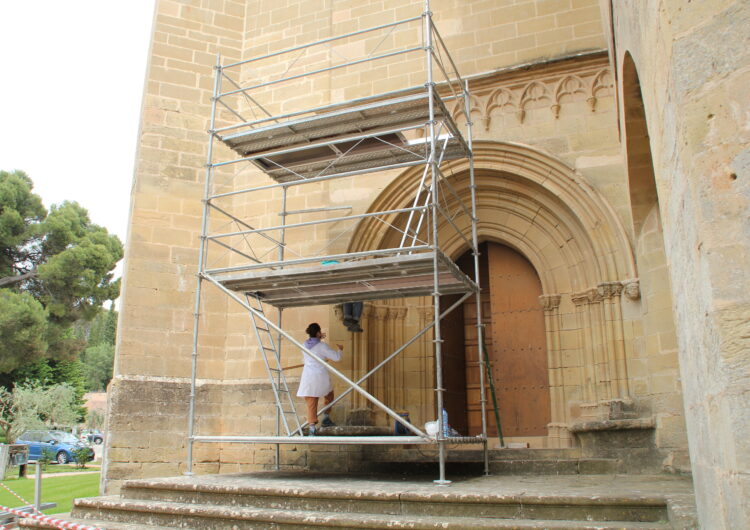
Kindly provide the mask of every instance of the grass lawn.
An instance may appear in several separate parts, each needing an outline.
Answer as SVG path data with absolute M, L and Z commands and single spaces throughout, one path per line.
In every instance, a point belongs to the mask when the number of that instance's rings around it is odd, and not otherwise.
M 100 473 L 94 474 L 72 475 L 61 474 L 60 476 L 50 477 L 42 479 L 42 502 L 56 502 L 58 507 L 43 511 L 48 514 L 69 512 L 72 508 L 72 501 L 76 498 L 99 496 L 99 487 Z M 32 504 L 34 500 L 34 478 L 16 479 L 3 480 L 2 484 L 9 488 Z M 0 504 L 11 508 L 25 505 L 4 488 L 0 487 Z
M 53 474 L 77 472 L 82 472 L 99 471 L 101 467 L 100 464 L 87 464 L 85 468 L 80 468 L 73 464 L 51 464 L 47 466 L 47 468 L 42 470 L 42 474 Z M 28 464 L 27 469 L 27 477 L 33 479 L 36 472 L 34 462 Z M 12 473 L 6 473 L 6 477 L 10 478 Z

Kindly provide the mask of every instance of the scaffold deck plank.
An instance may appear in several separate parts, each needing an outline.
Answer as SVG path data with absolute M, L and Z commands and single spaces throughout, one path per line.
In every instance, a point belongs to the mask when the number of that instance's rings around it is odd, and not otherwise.
M 254 163 L 279 183 L 325 175 L 383 167 L 398 164 L 425 164 L 429 151 L 427 140 L 415 136 L 410 140 L 397 130 L 407 128 L 415 129 L 429 120 L 429 98 L 425 92 L 411 95 L 386 99 L 373 98 L 370 102 L 339 108 L 335 110 L 220 136 L 220 140 L 243 157 L 253 157 Z M 434 109 L 435 120 L 447 122 L 442 131 L 448 139 L 442 158 L 448 160 L 467 156 L 468 149 L 443 102 L 436 95 Z
M 408 254 L 332 264 L 271 269 L 234 270 L 230 272 L 214 273 L 212 277 L 227 288 L 235 291 L 258 294 L 262 301 L 280 308 L 393 298 L 431 295 L 434 290 L 434 251 L 415 254 Z M 440 294 L 452 294 L 469 292 L 476 289 L 475 284 L 438 250 L 438 281 Z

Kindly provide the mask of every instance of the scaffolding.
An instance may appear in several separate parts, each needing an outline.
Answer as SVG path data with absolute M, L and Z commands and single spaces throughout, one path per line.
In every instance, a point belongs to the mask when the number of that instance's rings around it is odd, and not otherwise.
M 486 473 L 488 469 L 484 351 L 479 347 L 481 434 L 474 436 L 449 436 L 444 421 L 441 320 L 471 297 L 475 298 L 477 337 L 482 345 L 483 331 L 480 297 L 475 185 L 473 160 L 469 84 L 461 76 L 433 22 L 428 0 L 422 15 L 223 65 L 217 56 L 206 164 L 202 227 L 195 306 L 188 434 L 188 473 L 192 473 L 194 443 L 221 442 L 274 444 L 279 467 L 279 444 L 434 444 L 439 451 L 439 484 L 449 484 L 445 476 L 446 444 L 483 444 Z M 196 389 L 199 346 L 201 297 L 206 282 L 214 286 L 238 304 L 249 314 L 276 403 L 277 435 L 222 436 L 195 433 Z M 369 371 L 353 380 L 318 357 L 283 328 L 282 310 L 293 307 L 422 296 L 432 297 L 433 320 Z M 408 436 L 306 436 L 282 368 L 281 340 L 321 363 L 329 373 L 349 387 L 332 403 L 318 412 L 322 413 L 353 391 L 409 430 Z M 389 61 L 417 54 L 423 69 L 423 82 L 397 90 L 289 112 L 260 102 L 281 83 L 300 83 L 305 79 L 369 63 Z M 429 331 L 433 331 L 437 434 L 429 434 L 403 417 L 362 387 L 369 378 Z M 290 191 L 299 186 L 315 188 L 325 182 L 407 167 L 421 167 L 421 177 L 408 207 L 354 214 L 351 207 L 334 206 L 289 210 L 286 204 Z M 396 234 L 397 245 L 355 252 L 330 252 L 331 245 L 307 253 L 291 252 L 287 236 L 294 230 L 313 230 L 327 223 L 361 223 L 375 220 Z M 257 226 L 221 203 L 242 195 L 280 192 L 280 223 Z M 319 68 L 293 73 L 301 58 L 320 51 L 333 52 L 337 43 L 384 34 L 382 41 L 364 56 Z M 240 189 L 227 189 L 214 185 L 215 172 L 236 163 L 259 169 L 269 177 Z M 441 249 L 438 226 L 452 229 L 474 256 L 473 278 L 468 277 Z M 468 159 L 471 203 L 461 198 L 443 171 L 444 161 Z M 416 26 L 422 44 L 377 54 L 378 46 L 401 28 Z M 238 79 L 260 60 L 283 65 L 279 72 L 244 86 Z M 209 253 L 215 248 L 231 255 L 234 260 L 217 267 L 209 265 Z M 289 217 L 340 211 L 344 214 L 289 223 Z M 447 106 L 452 101 L 468 125 L 463 135 Z M 230 221 L 235 230 L 218 230 L 211 223 L 217 216 Z M 227 159 L 215 160 L 216 142 L 226 146 Z M 449 307 L 441 307 L 441 296 L 458 294 Z M 218 112 L 232 117 L 219 128 Z

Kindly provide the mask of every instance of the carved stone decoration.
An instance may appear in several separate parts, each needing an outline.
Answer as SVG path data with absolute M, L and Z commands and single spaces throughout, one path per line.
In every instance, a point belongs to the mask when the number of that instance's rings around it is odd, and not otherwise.
M 559 82 L 555 92 L 555 102 L 552 107 L 555 118 L 559 118 L 560 106 L 564 97 L 574 98 L 578 95 L 586 95 L 585 83 L 578 76 L 572 75 L 568 75 Z
M 634 278 L 636 279 L 625 280 L 621 282 L 625 296 L 629 299 L 634 301 L 640 299 L 641 297 L 640 287 L 638 278 Z
M 586 68 L 541 79 L 527 80 L 514 80 L 499 88 L 496 82 L 490 91 L 479 90 L 473 93 L 471 100 L 471 115 L 478 115 L 483 122 L 485 131 L 489 131 L 494 113 L 509 114 L 515 113 L 519 122 L 523 124 L 528 108 L 544 106 L 544 102 L 549 102 L 549 107 L 553 116 L 558 119 L 565 103 L 572 101 L 586 101 L 591 111 L 595 111 L 598 103 L 601 99 L 614 94 L 613 77 L 608 67 L 597 69 Z M 463 114 L 464 102 L 460 100 L 455 102 L 451 108 L 451 114 L 455 121 Z
M 551 295 L 543 295 L 539 296 L 539 300 L 542 306 L 545 311 L 550 311 L 555 309 L 559 307 L 561 299 L 561 294 L 553 294 Z
M 476 96 L 472 95 L 470 98 L 470 106 L 469 111 L 471 115 L 478 114 L 483 121 L 487 120 L 487 113 L 483 111 L 480 101 Z M 454 122 L 459 122 L 459 118 L 465 118 L 465 105 L 464 98 L 459 98 L 453 106 L 451 113 L 451 116 Z
M 526 86 L 521 96 L 519 105 L 520 117 L 521 121 L 524 121 L 526 106 L 535 103 L 540 104 L 546 101 L 551 101 L 552 99 L 545 84 L 537 81 L 533 81 Z
M 597 288 L 591 288 L 586 291 L 589 303 L 594 303 L 601 302 L 603 299 L 602 293 L 599 292 Z
M 623 288 L 622 283 L 618 282 L 603 282 L 597 286 L 596 290 L 601 299 L 608 299 L 618 295 L 622 292 Z
M 589 291 L 580 291 L 582 292 L 571 293 L 571 300 L 575 306 L 580 306 L 589 303 Z
M 614 87 L 613 77 L 610 68 L 604 68 L 596 74 L 592 83 L 591 96 L 596 98 L 613 94 Z
M 485 130 L 489 132 L 492 112 L 497 109 L 502 112 L 505 108 L 512 109 L 517 106 L 513 92 L 505 88 L 499 88 L 491 93 L 487 100 L 485 111 L 484 124 L 485 122 Z

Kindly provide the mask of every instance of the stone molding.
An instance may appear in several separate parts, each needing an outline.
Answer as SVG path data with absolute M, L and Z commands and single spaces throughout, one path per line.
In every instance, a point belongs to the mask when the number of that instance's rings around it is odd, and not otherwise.
M 586 101 L 591 112 L 595 112 L 598 100 L 604 97 L 614 96 L 614 79 L 611 69 L 607 66 L 587 64 L 583 65 L 573 62 L 565 69 L 545 77 L 528 79 L 497 79 L 492 88 L 476 90 L 471 96 L 470 111 L 472 115 L 478 115 L 484 126 L 485 131 L 490 131 L 493 115 L 513 114 L 522 124 L 528 110 L 535 108 L 549 108 L 551 118 L 558 119 L 564 104 L 581 101 Z M 456 101 L 451 112 L 454 120 L 458 121 L 463 114 L 463 101 Z
M 569 427 L 570 432 L 574 433 L 598 431 L 611 430 L 651 429 L 656 429 L 656 423 L 653 417 L 647 418 L 624 419 L 616 420 L 601 420 L 572 423 Z

